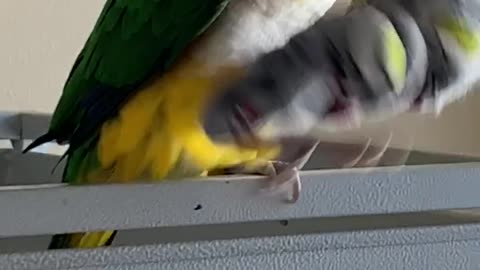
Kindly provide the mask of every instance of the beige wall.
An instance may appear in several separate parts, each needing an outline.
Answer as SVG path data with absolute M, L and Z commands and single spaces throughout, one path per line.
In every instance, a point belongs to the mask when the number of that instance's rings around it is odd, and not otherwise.
M 0 110 L 49 112 L 53 110 L 64 81 L 77 54 L 91 29 L 104 1 L 94 0 L 75 1 L 71 0 L 44 0 L 40 1 L 26 0 L 1 0 L 0 5 L 0 27 L 1 39 L 0 62 Z M 410 145 L 409 138 L 414 139 L 414 148 L 442 152 L 460 152 L 480 155 L 480 145 L 479 140 L 480 130 L 477 119 L 480 111 L 480 94 L 469 97 L 466 101 L 452 105 L 437 120 L 430 116 L 421 117 L 406 115 L 379 125 L 372 131 L 359 133 L 371 135 L 381 141 L 389 129 L 394 130 L 394 142 L 399 145 Z M 353 136 L 347 134 L 335 138 L 343 140 L 353 137 L 357 137 L 358 132 Z
M 49 112 L 54 108 L 64 81 L 77 54 L 90 31 L 103 3 L 101 0 L 43 0 L 39 1 L 31 0 L 0 0 L 0 38 L 1 42 L 0 59 L 0 110 L 20 111 L 27 110 Z

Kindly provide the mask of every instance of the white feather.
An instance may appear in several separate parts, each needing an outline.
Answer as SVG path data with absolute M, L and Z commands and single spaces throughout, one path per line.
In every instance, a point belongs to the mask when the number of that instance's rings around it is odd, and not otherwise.
M 291 37 L 311 25 L 325 14 L 334 4 L 335 0 L 233 0 L 224 13 L 209 31 L 207 38 L 201 42 L 192 56 L 203 63 L 212 71 L 223 66 L 234 65 L 245 65 L 256 59 L 259 55 L 285 45 Z

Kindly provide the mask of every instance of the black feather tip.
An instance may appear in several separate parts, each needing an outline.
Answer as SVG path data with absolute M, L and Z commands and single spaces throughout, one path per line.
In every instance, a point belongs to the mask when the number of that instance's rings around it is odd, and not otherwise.
M 55 139 L 54 135 L 50 133 L 47 133 L 43 135 L 36 139 L 21 152 L 24 154 L 33 149 L 45 143 L 47 143 L 54 140 Z

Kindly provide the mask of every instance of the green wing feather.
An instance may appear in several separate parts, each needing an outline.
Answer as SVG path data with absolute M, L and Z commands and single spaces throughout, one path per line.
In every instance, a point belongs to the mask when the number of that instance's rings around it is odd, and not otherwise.
M 212 23 L 226 7 L 231 0 L 108 0 L 105 5 L 86 43 L 78 56 L 65 84 L 61 97 L 54 112 L 48 132 L 33 142 L 24 152 L 45 143 L 54 140 L 61 144 L 69 143 L 64 181 L 70 182 L 74 180 L 79 172 L 81 164 L 89 164 L 95 166 L 94 148 L 100 127 L 106 121 L 116 116 L 120 108 L 137 89 L 154 74 L 167 70 L 188 45 Z

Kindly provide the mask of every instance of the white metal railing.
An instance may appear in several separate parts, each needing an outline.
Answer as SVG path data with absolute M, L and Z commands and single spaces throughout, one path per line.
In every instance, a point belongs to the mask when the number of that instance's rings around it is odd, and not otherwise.
M 476 269 L 480 247 L 480 217 L 474 209 L 480 207 L 480 165 L 474 162 L 340 170 L 314 170 L 326 159 L 316 158 L 309 170 L 302 172 L 303 190 L 300 201 L 293 205 L 283 204 L 280 197 L 261 197 L 258 190 L 261 179 L 257 177 L 229 177 L 166 182 L 161 184 L 143 183 L 115 185 L 66 186 L 52 180 L 31 182 L 15 182 L 29 185 L 0 186 L 0 269 L 246 269 L 294 269 L 294 262 L 299 269 L 318 269 L 319 264 L 328 269 L 405 269 L 406 262 L 410 269 L 455 269 Z M 51 234 L 102 229 L 114 229 L 121 230 L 112 247 L 89 250 L 46 251 L 30 248 L 37 245 L 34 237 L 43 237 L 46 245 Z M 48 122 L 48 116 L 3 114 L 0 118 L 0 138 L 20 141 L 34 138 L 44 132 Z M 1 246 L 21 242 L 25 248 L 9 249 Z M 32 166 L 30 170 L 44 170 L 50 172 L 51 168 Z M 452 162 L 460 162 L 458 158 L 449 157 Z M 462 213 L 451 209 L 467 209 Z
M 9 207 L 0 207 L 0 236 L 8 237 L 81 231 L 92 231 L 112 228 L 119 229 L 215 224 L 225 223 L 357 215 L 383 214 L 480 207 L 480 167 L 478 163 L 451 165 L 412 166 L 401 169 L 384 168 L 378 169 L 356 169 L 343 172 L 333 171 L 329 172 L 311 171 L 302 173 L 303 189 L 301 199 L 294 205 L 283 204 L 279 198 L 262 196 L 258 193 L 259 183 L 253 176 L 250 180 L 237 177 L 227 183 L 224 179 L 218 181 L 197 180 L 154 184 L 99 185 L 79 186 L 41 186 L 0 189 L 0 205 Z

